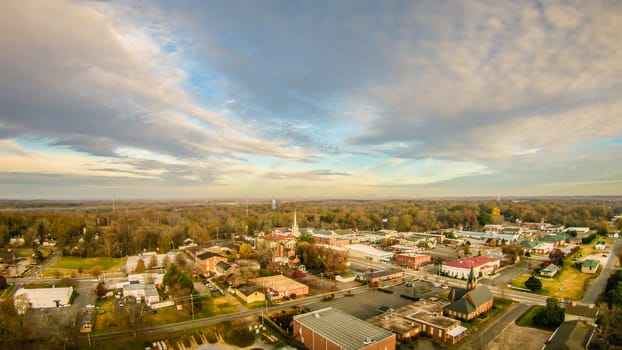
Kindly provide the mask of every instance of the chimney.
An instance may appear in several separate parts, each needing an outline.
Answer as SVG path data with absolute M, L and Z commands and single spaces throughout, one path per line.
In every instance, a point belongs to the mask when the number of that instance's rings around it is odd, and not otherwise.
M 594 308 L 595 304 L 591 303 L 593 304 L 589 304 L 589 308 L 592 309 Z
M 577 304 L 577 302 L 573 300 L 572 302 L 572 306 L 576 306 Z

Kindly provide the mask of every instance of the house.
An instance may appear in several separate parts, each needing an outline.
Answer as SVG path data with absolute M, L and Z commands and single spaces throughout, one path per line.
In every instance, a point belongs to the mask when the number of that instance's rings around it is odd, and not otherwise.
M 16 308 L 18 309 L 18 300 L 22 298 L 26 299 L 30 308 L 45 308 L 60 307 L 70 305 L 71 299 L 74 292 L 73 287 L 40 288 L 31 289 L 21 288 L 15 293 Z
M 367 273 L 365 276 L 365 281 L 370 284 L 383 282 L 384 281 L 400 278 L 404 276 L 403 270 L 398 269 L 389 269 L 387 270 Z
M 573 303 L 564 307 L 565 318 L 563 319 L 566 321 L 580 320 L 585 322 L 590 325 L 595 325 L 598 315 L 600 309 L 593 304 L 585 305 L 576 304 L 578 303 L 574 302 Z
M 397 254 L 396 259 L 396 263 L 400 266 L 409 268 L 413 269 L 417 269 L 423 264 L 427 264 L 431 262 L 431 255 L 420 254 L 408 253 L 403 254 Z
M 308 349 L 319 350 L 339 349 L 348 350 L 366 349 L 383 350 L 394 350 L 396 347 L 396 335 L 386 330 L 364 321 L 332 307 L 329 307 L 315 311 L 294 316 L 293 319 L 294 338 L 304 344 Z
M 197 265 L 200 267 L 202 275 L 207 276 L 212 274 L 216 274 L 216 267 L 219 262 L 227 263 L 227 258 L 217 253 L 207 251 L 197 255 L 196 260 Z
M 540 270 L 540 274 L 542 277 L 546 277 L 551 278 L 555 276 L 559 271 L 560 269 L 557 265 L 553 264 L 551 264 L 547 266 Z
M 587 349 L 594 333 L 597 327 L 588 324 L 584 321 L 580 320 L 564 321 L 546 342 L 542 350 L 580 350 Z
M 467 321 L 475 318 L 491 309 L 493 306 L 494 298 L 489 289 L 485 286 L 477 286 L 476 277 L 474 268 L 472 268 L 467 281 L 467 288 L 454 287 L 450 290 L 449 297 L 450 304 L 446 306 L 443 310 L 444 315 L 455 318 Z
M 137 302 L 144 301 L 147 305 L 151 305 L 152 303 L 156 303 L 160 301 L 159 295 L 155 285 L 151 284 L 142 284 L 128 284 L 123 287 L 123 297 L 131 296 L 135 298 Z
M 581 264 L 581 272 L 591 274 L 595 274 L 597 271 L 600 264 L 601 263 L 597 260 L 587 259 Z
M 540 239 L 540 241 L 545 243 L 549 243 L 553 245 L 553 248 L 559 248 L 566 245 L 566 240 L 568 237 L 568 235 L 564 233 L 560 232 L 557 232 L 559 233 L 543 235 Z
M 235 295 L 242 299 L 245 304 L 250 304 L 258 302 L 265 302 L 266 298 L 265 297 L 265 292 L 262 291 L 260 287 L 251 285 L 245 285 L 235 288 Z
M 270 298 L 272 300 L 276 300 L 293 295 L 302 296 L 309 294 L 309 288 L 308 286 L 291 279 L 285 276 L 279 275 L 263 277 L 251 280 L 251 283 L 263 288 L 269 292 Z
M 606 242 L 604 241 L 599 241 L 595 246 L 594 248 L 597 250 L 605 250 L 607 249 Z
M 469 275 L 472 267 L 477 277 L 481 277 L 494 274 L 500 266 L 500 260 L 498 259 L 485 256 L 473 256 L 454 261 L 446 262 L 441 265 L 441 273 L 453 278 L 466 279 Z
M 526 251 L 524 252 L 529 252 L 530 254 L 545 255 L 549 254 L 554 248 L 554 244 L 545 242 L 541 242 L 532 240 L 525 240 L 520 242 L 520 246 Z

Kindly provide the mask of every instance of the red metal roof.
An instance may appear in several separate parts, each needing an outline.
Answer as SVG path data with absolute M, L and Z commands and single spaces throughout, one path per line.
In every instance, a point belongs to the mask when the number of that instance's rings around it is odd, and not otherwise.
M 473 256 L 449 262 L 444 262 L 443 265 L 448 266 L 459 268 L 463 268 L 467 269 L 471 267 L 478 267 L 491 262 L 499 261 L 499 259 L 483 256 Z

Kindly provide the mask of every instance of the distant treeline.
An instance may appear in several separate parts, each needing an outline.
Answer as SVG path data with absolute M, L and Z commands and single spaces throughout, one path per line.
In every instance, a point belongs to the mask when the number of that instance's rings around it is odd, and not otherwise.
M 432 231 L 447 228 L 478 230 L 491 223 L 539 222 L 543 219 L 549 223 L 570 226 L 585 226 L 600 230 L 601 234 L 610 229 L 608 222 L 617 214 L 622 213 L 622 202 L 610 200 L 557 200 L 502 201 L 484 200 L 397 200 L 375 201 L 353 200 L 307 201 L 278 203 L 277 210 L 272 210 L 269 202 L 187 202 L 176 201 L 140 202 L 139 206 L 120 202 L 116 210 L 88 205 L 74 209 L 16 210 L 0 212 L 0 246 L 6 245 L 11 237 L 22 236 L 28 246 L 52 237 L 69 254 L 85 256 L 117 256 L 136 253 L 145 250 L 159 250 L 163 252 L 181 245 L 186 238 L 192 238 L 198 243 L 269 231 L 275 227 L 291 227 L 295 209 L 299 226 L 330 230 L 349 229 L 361 231 L 387 229 L 402 231 Z M 69 203 L 58 202 L 65 206 Z

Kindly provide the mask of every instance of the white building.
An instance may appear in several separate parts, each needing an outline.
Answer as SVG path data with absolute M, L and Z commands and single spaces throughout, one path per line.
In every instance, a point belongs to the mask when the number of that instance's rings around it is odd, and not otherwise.
M 163 282 L 164 273 L 141 273 L 139 274 L 128 274 L 128 280 L 130 284 L 133 282 L 135 283 L 161 285 Z
M 382 260 L 390 259 L 393 255 L 393 253 L 380 250 L 374 248 L 367 245 L 361 244 L 353 244 L 349 245 L 344 246 L 347 250 L 350 257 L 366 259 L 371 261 L 378 262 Z
M 500 267 L 500 260 L 498 259 L 485 256 L 473 256 L 449 262 L 444 262 L 441 267 L 441 273 L 443 273 L 450 277 L 465 279 L 469 276 L 472 267 L 476 276 L 476 277 L 485 276 L 492 274 Z
M 46 288 L 29 289 L 21 288 L 15 293 L 15 297 L 17 300 L 21 296 L 27 300 L 31 308 L 49 308 L 69 305 L 73 291 L 73 287 Z
M 123 296 L 132 296 L 136 298 L 137 302 L 140 302 L 144 297 L 144 300 L 147 305 L 151 305 L 152 303 L 156 303 L 160 301 L 159 295 L 156 288 L 154 284 L 128 284 L 123 287 Z

